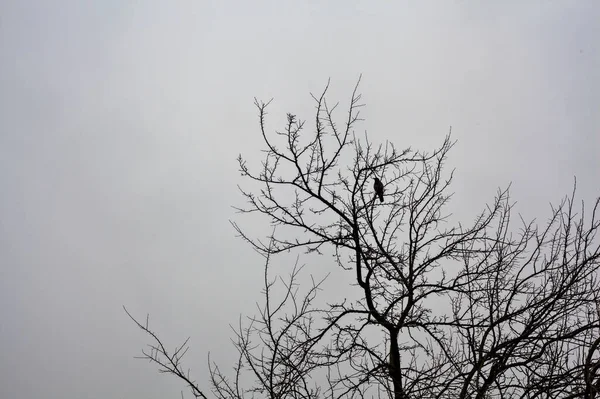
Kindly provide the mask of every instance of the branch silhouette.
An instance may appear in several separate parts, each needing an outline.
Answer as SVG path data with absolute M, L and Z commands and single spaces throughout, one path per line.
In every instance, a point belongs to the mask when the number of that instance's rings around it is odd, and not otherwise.
M 312 130 L 294 114 L 288 114 L 284 128 L 271 134 L 267 122 L 268 103 L 255 100 L 265 156 L 259 166 L 252 166 L 240 155 L 237 163 L 249 188 L 239 188 L 246 205 L 236 209 L 242 214 L 258 214 L 277 228 L 265 238 L 250 236 L 238 222 L 230 222 L 241 238 L 265 257 L 263 301 L 258 313 L 234 329 L 239 358 L 233 379 L 228 379 L 215 364 L 211 364 L 211 391 L 221 399 L 252 397 L 285 398 L 341 398 L 386 397 L 395 398 L 596 398 L 600 390 L 600 243 L 598 238 L 600 197 L 587 212 L 583 202 L 576 208 L 576 181 L 571 194 L 550 210 L 550 218 L 540 226 L 514 214 L 509 188 L 503 189 L 467 224 L 452 222 L 449 207 L 454 170 L 446 171 L 447 156 L 455 144 L 449 131 L 439 147 L 429 152 L 397 148 L 393 143 L 373 144 L 367 135 L 359 137 L 355 132 L 362 106 L 358 80 L 341 124 L 336 124 L 339 102 L 330 107 L 327 98 L 330 82 L 319 95 L 312 95 L 316 110 Z M 315 301 L 324 281 L 316 280 L 304 288 L 298 283 L 302 268 L 296 263 L 287 279 L 268 277 L 271 258 L 283 252 L 300 250 L 315 255 L 333 255 L 335 265 L 353 276 L 357 297 L 317 307 Z M 147 358 L 183 380 L 197 397 L 206 397 L 181 369 L 180 362 L 188 341 L 169 355 L 156 335 L 132 318 L 155 342 Z M 285 295 L 277 301 L 272 291 L 276 282 L 284 288 Z M 247 371 L 253 382 L 242 378 Z

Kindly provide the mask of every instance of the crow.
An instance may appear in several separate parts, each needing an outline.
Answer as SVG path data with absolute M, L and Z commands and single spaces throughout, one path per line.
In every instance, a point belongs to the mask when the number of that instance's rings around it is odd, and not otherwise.
M 384 187 L 382 182 L 376 177 L 375 176 L 374 187 L 373 185 L 376 194 L 379 198 L 380 202 L 383 202 L 383 197 Z

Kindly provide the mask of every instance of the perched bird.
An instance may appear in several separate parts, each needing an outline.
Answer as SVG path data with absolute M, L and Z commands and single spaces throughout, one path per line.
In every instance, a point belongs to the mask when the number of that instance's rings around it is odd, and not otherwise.
M 382 182 L 376 177 L 374 179 L 374 187 L 373 185 L 376 194 L 379 198 L 380 202 L 383 202 L 383 197 L 384 187 Z

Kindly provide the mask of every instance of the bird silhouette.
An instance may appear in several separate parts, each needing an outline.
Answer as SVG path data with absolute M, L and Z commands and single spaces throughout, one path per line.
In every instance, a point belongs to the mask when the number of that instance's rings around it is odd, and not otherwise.
M 383 197 L 384 187 L 382 182 L 376 177 L 374 179 L 374 187 L 373 185 L 376 194 L 379 198 L 380 202 L 383 202 Z

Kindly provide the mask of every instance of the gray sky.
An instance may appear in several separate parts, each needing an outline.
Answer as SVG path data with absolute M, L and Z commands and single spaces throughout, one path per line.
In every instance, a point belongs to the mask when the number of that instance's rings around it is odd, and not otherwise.
M 448 165 L 457 168 L 452 211 L 468 220 L 493 197 L 497 188 L 513 182 L 513 197 L 524 216 L 547 219 L 549 201 L 556 202 L 570 190 L 576 174 L 581 198 L 590 201 L 598 195 L 600 136 L 600 4 L 596 1 L 326 1 L 51 1 L 3 0 L 0 7 L 0 398 L 178 398 L 182 385 L 173 378 L 157 374 L 155 366 L 133 359 L 147 340 L 122 313 L 122 304 L 141 317 L 150 312 L 152 325 L 171 345 L 192 336 L 188 365 L 200 383 L 205 383 L 207 351 L 227 370 L 235 357 L 229 344 L 229 323 L 236 323 L 240 313 L 252 313 L 262 277 L 262 259 L 236 237 L 227 220 L 250 221 L 235 215 L 230 205 L 241 205 L 236 186 L 241 180 L 235 159 L 240 152 L 256 160 L 260 143 L 253 97 L 276 99 L 269 112 L 274 129 L 289 111 L 311 120 L 313 105 L 308 92 L 318 92 L 332 77 L 332 99 L 347 102 L 356 79 L 362 73 L 366 120 L 358 130 L 368 130 L 371 139 L 426 149 L 440 144 L 450 125 L 458 142 Z M 268 221 L 258 218 L 250 231 L 265 232 Z M 325 260 L 303 259 L 331 269 Z M 290 266 L 281 261 L 276 270 L 284 271 Z

